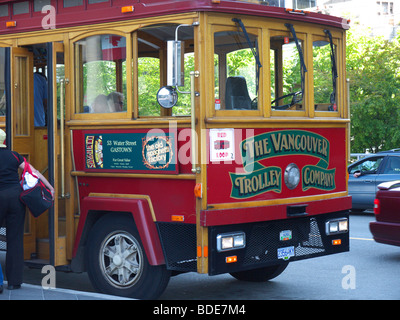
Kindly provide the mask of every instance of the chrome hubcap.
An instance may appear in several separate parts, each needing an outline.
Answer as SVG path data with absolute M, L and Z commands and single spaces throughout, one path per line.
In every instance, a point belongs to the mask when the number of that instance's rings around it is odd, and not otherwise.
M 118 231 L 111 234 L 105 238 L 100 249 L 100 264 L 104 275 L 108 282 L 114 286 L 119 288 L 132 286 L 134 284 L 138 281 L 143 271 L 143 253 L 139 244 L 135 238 L 130 234 L 123 231 Z

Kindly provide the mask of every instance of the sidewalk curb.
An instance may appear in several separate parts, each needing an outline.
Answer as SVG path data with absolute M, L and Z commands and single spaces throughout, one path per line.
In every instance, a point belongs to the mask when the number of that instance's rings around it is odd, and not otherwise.
M 76 297 L 81 296 L 88 298 L 88 299 L 92 298 L 96 299 L 111 300 L 137 300 L 135 299 L 105 294 L 90 292 L 80 291 L 68 289 L 58 288 L 50 288 L 46 289 L 41 286 L 24 283 L 21 285 L 21 289 L 17 289 L 19 298 L 20 296 L 22 301 L 23 297 L 23 290 L 30 290 L 30 292 L 35 291 L 40 291 L 41 293 L 42 299 L 32 299 L 35 300 L 49 300 L 45 298 L 44 292 L 52 292 L 61 294 L 65 294 L 65 297 L 76 296 Z M 7 290 L 7 281 L 4 281 L 4 291 L 0 296 L 9 294 L 10 298 L 12 293 L 16 291 Z M 26 296 L 29 296 L 28 291 Z M 57 300 L 63 300 L 62 298 Z M 14 300 L 13 298 L 9 300 Z M 20 299 L 15 299 L 18 300 Z M 80 299 L 75 299 L 78 300 Z

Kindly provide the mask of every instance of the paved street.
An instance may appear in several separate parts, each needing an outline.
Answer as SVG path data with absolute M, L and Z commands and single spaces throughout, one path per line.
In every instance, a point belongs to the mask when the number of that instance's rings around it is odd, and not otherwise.
M 267 283 L 252 283 L 240 282 L 228 275 L 223 275 L 211 277 L 194 273 L 184 274 L 171 278 L 169 285 L 160 299 L 169 300 L 244 300 L 248 299 L 255 300 L 287 299 L 291 300 L 304 299 L 322 300 L 327 299 L 350 300 L 373 299 L 400 299 L 400 247 L 379 244 L 373 241 L 368 226 L 369 222 L 375 219 L 372 214 L 351 215 L 351 234 L 351 247 L 350 252 L 291 263 L 282 275 Z M 84 291 L 94 291 L 86 274 L 66 274 L 58 271 L 56 280 L 58 288 L 70 289 Z M 38 270 L 25 269 L 25 282 L 40 285 L 43 275 Z M 341 285 L 343 281 L 345 288 Z

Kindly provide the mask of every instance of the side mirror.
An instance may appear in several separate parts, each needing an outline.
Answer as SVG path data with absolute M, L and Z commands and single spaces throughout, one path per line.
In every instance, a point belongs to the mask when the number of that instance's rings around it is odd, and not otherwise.
M 165 86 L 160 89 L 157 93 L 157 101 L 160 105 L 161 107 L 169 109 L 175 106 L 178 100 L 178 96 L 176 91 L 173 87 L 169 86 Z
M 179 87 L 184 86 L 184 41 L 173 40 L 171 41 L 167 41 L 167 85 L 170 86 Z
M 186 94 L 190 94 L 192 92 L 185 92 L 179 91 L 178 87 L 183 87 L 185 74 L 184 69 L 184 47 L 185 49 L 184 41 L 178 41 L 178 31 L 180 27 L 191 27 L 200 25 L 198 22 L 194 22 L 191 25 L 187 24 L 182 24 L 176 27 L 175 32 L 175 40 L 167 41 L 167 86 L 163 87 L 158 91 L 157 96 L 157 100 L 160 105 L 164 108 L 171 108 L 177 104 L 178 98 L 177 92 Z

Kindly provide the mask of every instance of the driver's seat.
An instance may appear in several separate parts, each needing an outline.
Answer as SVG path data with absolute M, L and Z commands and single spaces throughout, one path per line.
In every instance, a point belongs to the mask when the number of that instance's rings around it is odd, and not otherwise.
M 246 80 L 243 76 L 236 76 L 234 77 L 228 77 L 226 82 L 225 101 L 225 109 L 229 110 L 238 109 L 242 109 L 251 110 L 251 99 L 249 95 Z

